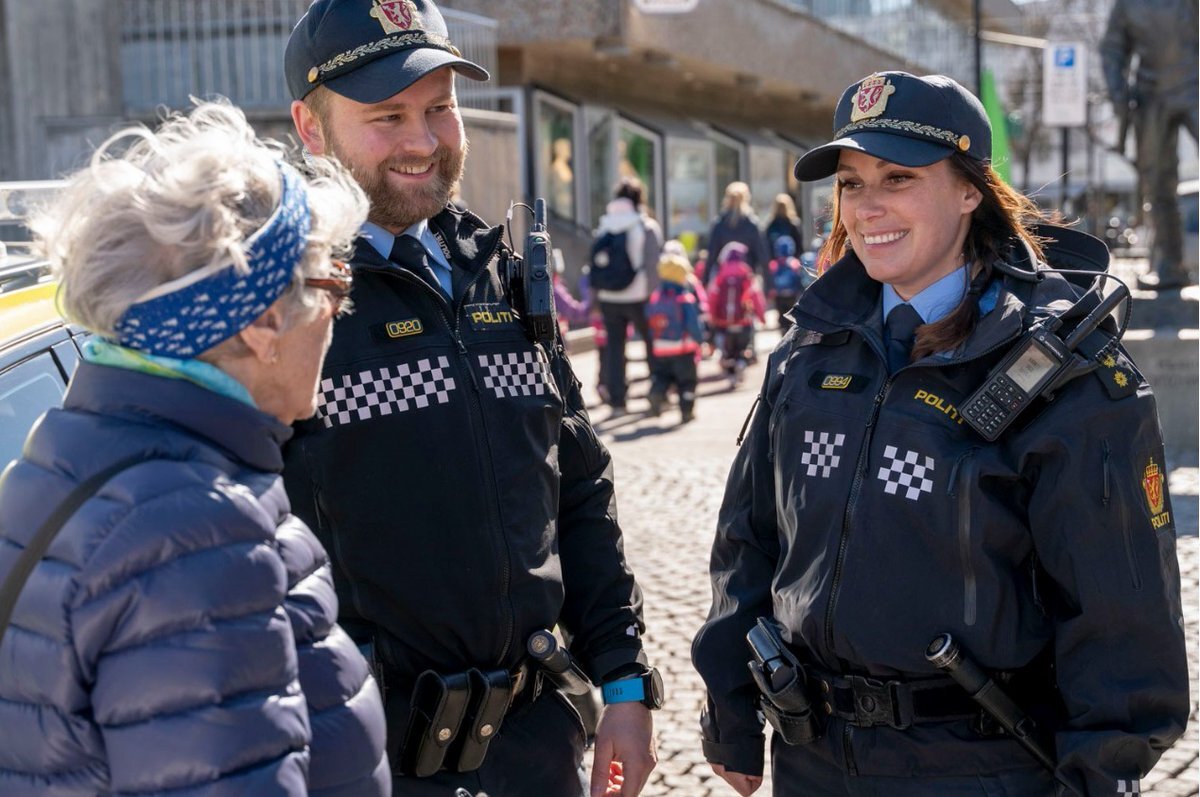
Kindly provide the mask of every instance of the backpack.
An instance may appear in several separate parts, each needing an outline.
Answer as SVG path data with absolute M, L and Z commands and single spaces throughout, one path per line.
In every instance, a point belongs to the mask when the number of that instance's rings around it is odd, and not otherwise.
M 683 316 L 681 305 L 682 293 L 665 291 L 660 288 L 653 293 L 647 303 L 645 310 L 648 324 L 652 332 L 656 338 L 673 323 L 681 325 Z
M 742 272 L 718 276 L 715 282 L 713 291 L 709 297 L 710 311 L 715 324 L 722 327 L 749 324 L 751 320 L 751 303 L 749 295 L 752 284 L 752 276 L 747 270 Z
M 781 258 L 772 261 L 772 290 L 779 295 L 796 295 L 802 292 L 804 288 L 801 271 L 802 267 L 800 261 L 793 257 Z
M 589 283 L 593 289 L 612 291 L 622 290 L 630 285 L 637 273 L 628 254 L 627 243 L 628 237 L 626 232 L 614 232 L 609 231 L 601 234 L 592 245 L 590 256 Z

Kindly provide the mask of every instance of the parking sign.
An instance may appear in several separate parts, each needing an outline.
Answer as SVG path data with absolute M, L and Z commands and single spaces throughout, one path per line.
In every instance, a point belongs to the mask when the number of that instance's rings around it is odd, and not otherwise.
M 1087 91 L 1086 48 L 1082 42 L 1048 42 L 1043 53 L 1043 89 L 1042 122 L 1049 127 L 1082 127 L 1086 122 Z

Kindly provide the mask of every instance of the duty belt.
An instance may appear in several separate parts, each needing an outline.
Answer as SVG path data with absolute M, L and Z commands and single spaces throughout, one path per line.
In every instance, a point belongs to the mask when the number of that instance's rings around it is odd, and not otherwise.
M 920 724 L 978 717 L 980 708 L 951 678 L 936 678 L 913 680 L 882 680 L 856 675 L 832 675 L 810 667 L 809 672 L 820 692 L 816 697 L 821 702 L 818 707 L 828 715 L 839 718 L 857 727 L 871 727 L 884 725 L 901 730 Z

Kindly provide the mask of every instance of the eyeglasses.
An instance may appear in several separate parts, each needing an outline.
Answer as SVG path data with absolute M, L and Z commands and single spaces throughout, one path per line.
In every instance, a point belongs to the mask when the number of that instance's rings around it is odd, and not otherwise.
M 318 278 L 305 278 L 304 283 L 305 287 L 314 288 L 328 292 L 334 298 L 337 309 L 335 314 L 339 317 L 349 310 L 349 298 L 353 284 L 351 268 L 343 261 L 331 261 L 334 273 L 332 277 Z

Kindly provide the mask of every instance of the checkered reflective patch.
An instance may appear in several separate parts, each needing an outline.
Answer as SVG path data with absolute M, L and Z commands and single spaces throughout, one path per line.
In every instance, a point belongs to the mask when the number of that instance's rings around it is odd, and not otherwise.
M 1141 794 L 1139 780 L 1127 780 L 1119 779 L 1116 783 L 1116 793 L 1117 797 L 1131 797 Z
M 801 464 L 808 467 L 806 472 L 808 476 L 815 476 L 819 475 L 823 478 L 829 478 L 832 472 L 840 463 L 840 455 L 835 452 L 845 443 L 845 435 L 840 433 L 832 436 L 829 432 L 815 432 L 807 430 L 804 433 L 804 441 L 809 447 L 807 451 L 801 453 Z
M 449 400 L 449 395 L 456 387 L 454 379 L 446 374 L 449 363 L 447 357 L 438 357 L 435 362 L 430 358 L 380 369 L 322 379 L 317 414 L 327 428 L 416 409 L 423 409 L 435 404 L 446 404 Z
M 902 487 L 904 498 L 916 501 L 922 493 L 932 493 L 933 481 L 926 475 L 934 470 L 934 462 L 932 458 L 911 450 L 905 451 L 904 456 L 899 458 L 897 446 L 885 446 L 884 456 L 888 461 L 887 466 L 879 468 L 878 478 L 885 482 L 884 491 L 889 494 L 897 494 Z
M 534 351 L 527 351 L 478 356 L 479 364 L 488 371 L 484 378 L 484 386 L 494 391 L 497 397 L 524 395 L 543 395 L 546 391 L 546 382 L 549 378 L 548 367 Z

